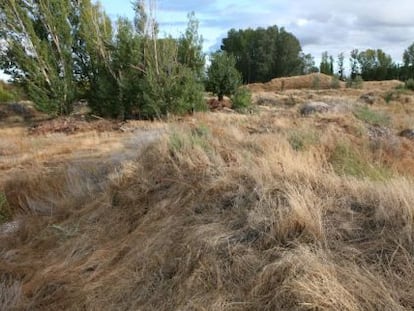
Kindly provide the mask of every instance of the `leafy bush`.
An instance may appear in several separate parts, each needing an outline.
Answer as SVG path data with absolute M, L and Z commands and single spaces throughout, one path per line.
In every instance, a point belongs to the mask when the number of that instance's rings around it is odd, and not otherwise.
M 242 87 L 237 90 L 232 98 L 232 108 L 238 111 L 244 111 L 251 107 L 252 101 L 252 95 L 250 90 L 244 87 Z
M 235 67 L 236 62 L 235 57 L 225 52 L 217 52 L 212 55 L 211 64 L 207 72 L 207 76 L 206 87 L 207 91 L 212 92 L 217 95 L 219 100 L 223 100 L 224 95 L 230 96 L 234 94 L 237 90 L 241 83 L 241 76 Z
M 372 125 L 387 126 L 389 125 L 390 121 L 390 117 L 386 114 L 374 111 L 365 106 L 364 107 L 360 107 L 355 110 L 354 113 L 355 116 L 362 121 L 363 121 Z
M 410 90 L 413 90 L 414 92 L 414 79 L 410 78 L 412 79 L 408 79 L 405 83 L 405 87 Z
M 167 71 L 162 71 L 157 75 L 148 76 L 142 83 L 143 87 L 143 98 L 138 107 L 141 117 L 146 118 L 158 118 L 166 115 L 170 113 L 180 115 L 193 111 L 207 110 L 202 96 L 203 87 L 201 83 L 197 81 L 194 72 L 188 68 L 180 65 L 175 68 L 174 78 L 172 78 Z

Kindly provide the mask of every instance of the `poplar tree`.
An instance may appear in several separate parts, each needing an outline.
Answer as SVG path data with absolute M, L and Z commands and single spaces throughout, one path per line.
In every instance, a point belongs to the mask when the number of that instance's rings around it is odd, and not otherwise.
M 203 39 L 201 35 L 199 35 L 198 30 L 199 23 L 195 18 L 194 12 L 188 14 L 188 21 L 187 28 L 185 32 L 178 40 L 178 61 L 182 64 L 188 67 L 194 71 L 200 79 L 203 75 L 203 73 L 205 62 L 205 58 L 202 49 Z
M 12 80 L 22 85 L 26 92 L 35 102 L 41 110 L 58 114 L 66 113 L 71 110 L 71 105 L 76 95 L 73 78 L 73 64 L 72 60 L 73 50 L 73 33 L 76 28 L 78 20 L 76 16 L 78 12 L 79 1 L 71 0 L 58 1 L 44 0 L 1 0 L 0 5 L 0 36 L 5 42 L 6 49 L 0 56 L 1 69 L 11 76 Z
M 339 80 L 344 81 L 345 77 L 344 58 L 345 60 L 344 54 L 342 51 L 339 55 L 338 53 L 338 59 L 337 63 L 338 67 L 338 76 Z

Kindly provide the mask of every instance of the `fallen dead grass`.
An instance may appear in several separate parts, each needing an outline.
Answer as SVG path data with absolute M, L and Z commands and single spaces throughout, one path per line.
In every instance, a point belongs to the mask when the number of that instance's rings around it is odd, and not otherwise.
M 412 282 L 414 275 L 414 181 L 408 162 L 403 162 L 414 148 L 411 142 L 398 138 L 398 145 L 384 140 L 374 148 L 368 134 L 369 126 L 349 112 L 338 112 L 301 118 L 293 107 L 287 107 L 282 114 L 277 108 L 248 116 L 219 113 L 200 114 L 169 123 L 167 134 L 140 141 L 131 147 L 124 140 L 133 141 L 143 132 L 28 137 L 22 132 L 13 139 L 21 139 L 14 153 L 28 153 L 40 146 L 38 152 L 50 152 L 34 170 L 27 167 L 12 178 L 3 178 L 3 191 L 13 212 L 13 220 L 0 226 L 0 309 L 31 310 L 405 310 L 414 309 Z M 353 151 L 354 162 L 344 152 L 335 154 L 341 144 Z M 48 160 L 60 158 L 61 164 L 46 170 Z M 78 155 L 90 153 L 89 161 L 75 161 Z M 370 177 L 383 170 L 390 173 L 378 178 Z M 341 168 L 338 172 L 333 156 L 339 157 Z M 75 151 L 63 152 L 70 142 Z M 120 159 L 123 151 L 131 155 Z

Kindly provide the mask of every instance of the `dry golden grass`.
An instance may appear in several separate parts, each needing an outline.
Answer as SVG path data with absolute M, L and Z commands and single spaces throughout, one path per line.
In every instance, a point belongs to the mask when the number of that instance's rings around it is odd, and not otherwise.
M 319 73 L 312 73 L 312 74 L 288 77 L 277 78 L 265 83 L 253 83 L 248 86 L 251 91 L 256 93 L 259 92 L 278 92 L 288 90 L 313 89 L 319 89 L 323 90 L 335 88 L 339 88 L 344 89 L 346 85 L 345 82 L 339 81 L 335 82 L 331 76 Z M 403 82 L 396 80 L 391 80 L 387 81 L 365 81 L 362 85 L 362 90 L 367 91 L 382 91 L 396 88 L 405 84 Z
M 248 86 L 251 91 L 256 92 L 265 91 L 265 92 L 303 89 L 330 89 L 333 84 L 333 80 L 331 76 L 323 74 L 317 73 L 312 74 L 289 77 L 280 78 L 276 78 L 266 83 L 253 83 Z M 338 87 L 345 87 L 345 82 L 338 82 Z
M 71 135 L 27 136 L 23 129 L 2 130 L 0 137 L 14 146 L 6 157 L 14 156 L 15 166 L 2 155 L 2 190 L 14 217 L 0 227 L 0 309 L 11 310 L 380 310 L 413 310 L 414 304 L 412 281 L 414 277 L 414 163 L 407 161 L 414 153 L 414 142 L 395 135 L 394 122 L 403 116 L 396 110 L 390 122 L 389 135 L 376 134 L 371 125 L 355 116 L 353 108 L 362 105 L 351 95 L 339 104 L 350 108 L 301 118 L 296 105 L 259 108 L 257 113 L 250 115 L 207 113 L 171 121 L 165 124 L 135 123 L 135 127 L 148 129 L 126 133 L 86 133 Z M 333 100 L 334 93 L 311 93 L 296 94 L 304 98 L 310 96 Z M 375 108 L 377 112 L 392 113 L 386 104 Z

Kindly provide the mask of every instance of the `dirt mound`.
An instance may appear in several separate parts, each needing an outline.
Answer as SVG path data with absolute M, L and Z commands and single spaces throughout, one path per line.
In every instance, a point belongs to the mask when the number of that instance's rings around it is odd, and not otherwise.
M 253 92 L 262 92 L 281 91 L 291 89 L 329 89 L 333 87 L 335 82 L 332 76 L 327 75 L 318 73 L 313 73 L 313 74 L 297 76 L 273 79 L 266 83 L 254 83 L 247 86 Z M 339 85 L 340 87 L 344 87 L 344 82 L 340 82 Z
M 120 130 L 122 124 L 119 122 L 111 121 L 102 119 L 100 120 L 88 121 L 72 117 L 61 117 L 50 120 L 43 121 L 34 126 L 29 129 L 29 133 L 32 135 L 43 135 L 51 133 L 59 133 L 72 134 L 82 132 L 86 132 L 93 131 L 102 132 L 109 131 Z

